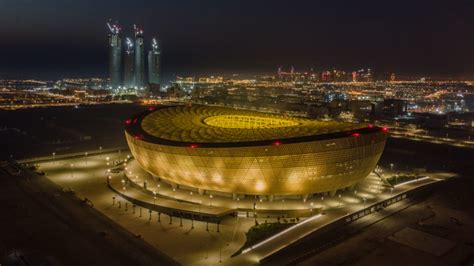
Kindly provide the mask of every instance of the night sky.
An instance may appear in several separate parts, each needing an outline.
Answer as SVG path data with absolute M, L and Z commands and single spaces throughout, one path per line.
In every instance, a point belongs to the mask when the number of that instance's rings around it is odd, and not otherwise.
M 245 0 L 241 1 L 221 0 L 158 0 L 152 1 L 94 0 L 0 0 L 0 77 L 47 78 L 108 76 L 107 29 L 105 24 L 109 18 L 118 19 L 126 34 L 131 36 L 133 22 L 143 26 L 148 45 L 152 36 L 157 36 L 161 42 L 163 55 L 162 60 L 164 74 L 167 79 L 176 75 L 272 73 L 281 65 L 289 68 L 292 64 L 296 70 L 340 68 L 346 70 L 369 67 L 380 72 L 395 72 L 403 75 L 462 76 L 472 77 L 474 73 L 474 5 L 472 0 L 392 1 L 353 1 Z

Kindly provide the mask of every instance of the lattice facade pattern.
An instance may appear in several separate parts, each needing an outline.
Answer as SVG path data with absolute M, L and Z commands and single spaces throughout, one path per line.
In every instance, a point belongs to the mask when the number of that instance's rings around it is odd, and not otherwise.
M 383 151 L 387 136 L 386 132 L 376 131 L 371 133 L 332 139 L 276 145 L 241 147 L 209 147 L 179 146 L 165 145 L 147 142 L 133 136 L 126 132 L 126 138 L 133 156 L 144 169 L 153 175 L 174 183 L 207 190 L 241 194 L 260 195 L 298 195 L 332 191 L 354 185 L 369 174 L 375 167 Z

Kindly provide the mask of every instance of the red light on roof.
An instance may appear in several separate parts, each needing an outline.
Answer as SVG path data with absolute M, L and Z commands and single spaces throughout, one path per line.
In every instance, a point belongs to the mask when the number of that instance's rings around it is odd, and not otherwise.
M 150 111 L 154 111 L 157 109 L 154 107 L 149 107 L 148 110 Z
M 277 146 L 278 146 L 282 144 L 282 142 L 278 140 L 276 141 L 275 141 L 271 144 Z
M 368 124 L 368 128 L 373 128 L 374 126 L 372 124 Z
M 196 144 L 191 144 L 189 147 L 193 149 L 198 147 L 198 145 Z
M 360 137 L 362 135 L 359 133 L 353 133 L 352 136 L 356 137 Z
M 143 135 L 139 134 L 135 135 L 134 138 L 138 140 L 142 140 L 143 139 Z
M 383 127 L 382 130 L 384 132 L 388 132 L 389 130 L 389 128 L 387 127 Z
M 125 124 L 130 125 L 132 121 L 130 118 L 125 120 Z
M 139 118 L 134 118 L 133 120 L 133 124 L 137 123 L 138 119 Z

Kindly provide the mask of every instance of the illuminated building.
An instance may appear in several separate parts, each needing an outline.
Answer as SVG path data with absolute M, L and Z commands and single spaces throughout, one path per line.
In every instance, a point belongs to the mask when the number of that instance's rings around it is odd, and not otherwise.
M 135 70 L 134 81 L 134 86 L 139 90 L 144 90 L 145 84 L 145 70 L 144 45 L 143 30 L 135 25 L 134 24 L 135 38 L 135 62 L 134 66 Z
M 124 78 L 124 85 L 127 89 L 128 88 L 134 87 L 134 75 L 135 71 L 134 67 L 135 63 L 135 58 L 133 41 L 129 38 L 127 38 L 126 41 L 125 61 Z
M 121 38 L 120 33 L 121 29 L 117 23 L 112 23 L 110 20 L 107 24 L 110 32 L 108 36 L 109 44 L 109 64 L 110 86 L 112 89 L 116 89 L 120 86 L 121 82 L 121 52 L 122 54 L 121 45 Z
M 160 64 L 160 49 L 157 41 L 154 37 L 152 40 L 152 48 L 148 53 L 148 72 L 150 92 L 153 94 L 158 94 L 159 92 L 161 79 L 160 81 L 160 73 L 161 69 Z
M 334 193 L 338 190 L 354 186 L 374 169 L 383 151 L 387 136 L 387 129 L 368 125 L 304 119 L 229 108 L 194 105 L 150 109 L 127 120 L 125 133 L 128 144 L 133 155 L 142 168 L 154 176 L 172 184 L 194 188 L 200 191 L 214 191 L 236 195 L 262 195 L 277 196 L 300 195 L 308 196 L 315 193 L 326 192 Z

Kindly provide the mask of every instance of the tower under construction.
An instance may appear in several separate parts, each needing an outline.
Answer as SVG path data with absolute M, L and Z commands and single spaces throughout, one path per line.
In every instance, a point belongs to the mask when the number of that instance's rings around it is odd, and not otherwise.
M 148 53 L 148 67 L 149 87 L 151 95 L 156 95 L 159 93 L 160 87 L 160 81 L 161 83 L 160 76 L 161 67 L 160 64 L 160 48 L 158 42 L 155 37 L 152 40 L 152 48 Z
M 114 23 L 110 21 L 107 24 L 109 29 L 109 33 L 108 37 L 109 41 L 109 65 L 110 87 L 115 90 L 121 86 L 121 55 L 122 51 L 121 39 L 120 33 L 121 29 L 117 22 Z

